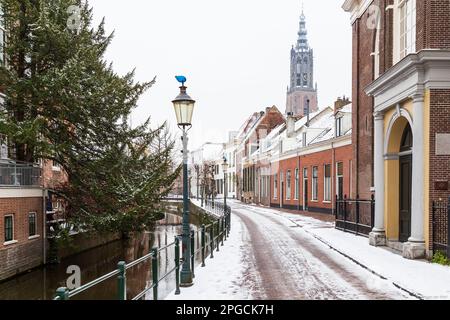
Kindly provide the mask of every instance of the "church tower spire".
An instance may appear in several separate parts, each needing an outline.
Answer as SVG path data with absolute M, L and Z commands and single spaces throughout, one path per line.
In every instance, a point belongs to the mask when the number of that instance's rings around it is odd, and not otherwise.
M 300 17 L 297 43 L 295 47 L 293 46 L 291 50 L 291 79 L 289 89 L 288 87 L 286 113 L 292 114 L 295 116 L 303 116 L 308 113 L 317 111 L 318 107 L 317 96 L 317 90 L 314 84 L 314 60 L 313 49 L 309 47 L 308 34 L 306 26 L 306 18 L 303 8 Z

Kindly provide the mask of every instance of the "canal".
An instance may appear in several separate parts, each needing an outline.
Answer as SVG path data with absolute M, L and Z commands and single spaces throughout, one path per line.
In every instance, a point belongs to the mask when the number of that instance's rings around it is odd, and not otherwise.
M 66 273 L 68 267 L 74 265 L 79 267 L 81 271 L 81 284 L 87 283 L 116 269 L 119 261 L 131 262 L 147 254 L 155 247 L 162 248 L 174 242 L 175 236 L 182 234 L 182 218 L 178 215 L 166 213 L 165 219 L 158 222 L 154 230 L 137 235 L 125 240 L 119 240 L 72 256 L 62 260 L 60 264 L 41 267 L 30 272 L 0 283 L 0 300 L 48 300 L 53 299 L 57 288 L 66 286 L 66 280 L 71 275 Z M 147 261 L 127 270 L 127 298 L 131 299 L 152 284 L 151 260 Z M 117 280 L 115 277 L 78 295 L 72 299 L 95 300 L 112 300 L 117 299 Z M 159 273 L 160 277 L 175 267 L 174 259 L 175 255 L 174 249 L 172 245 L 169 249 L 161 251 L 158 262 Z M 158 293 L 159 299 L 163 299 L 175 289 L 175 273 L 172 273 L 159 284 Z M 199 248 L 200 242 L 199 226 L 206 222 L 205 217 L 191 216 L 191 226 L 195 233 L 195 248 Z M 201 257 L 197 253 L 196 260 L 196 266 L 200 263 Z M 152 299 L 151 290 L 145 299 Z

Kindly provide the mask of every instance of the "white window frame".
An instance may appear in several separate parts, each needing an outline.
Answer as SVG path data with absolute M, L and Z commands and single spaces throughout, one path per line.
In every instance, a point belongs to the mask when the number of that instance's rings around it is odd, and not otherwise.
M 325 165 L 324 166 L 324 193 L 323 202 L 326 203 L 330 203 L 332 199 L 332 165 L 328 164 L 327 164 Z M 330 175 L 328 178 L 326 175 L 327 167 L 329 167 L 330 171 Z
M 291 170 L 287 170 L 286 175 L 286 200 L 291 200 L 291 188 L 292 178 L 292 174 Z
M 4 214 L 3 221 L 4 225 L 3 228 L 4 236 L 3 241 L 4 241 L 3 245 L 5 246 L 17 243 L 19 241 L 15 240 L 15 215 L 13 214 L 6 214 L 5 216 Z M 5 221 L 7 217 L 12 217 L 12 240 L 5 241 L 6 239 L 6 226 Z
M 28 239 L 30 240 L 35 239 L 40 237 L 40 235 L 38 233 L 38 227 L 37 216 L 38 218 L 37 212 L 29 212 L 28 215 L 28 232 L 29 234 L 30 224 L 30 215 L 34 215 L 35 223 L 35 234 L 33 235 L 29 235 Z
M 294 200 L 298 200 L 299 198 L 299 168 L 296 168 L 295 171 L 295 179 L 294 196 Z
M 283 194 L 284 178 L 284 172 L 282 171 L 280 171 L 279 176 L 279 190 L 280 196 L 279 194 L 280 203 L 284 202 L 283 201 Z
M 394 7 L 394 64 L 397 63 L 409 54 L 416 52 L 416 38 L 417 0 L 396 0 Z
M 339 178 L 343 178 L 342 181 L 343 179 L 342 185 L 343 183 L 343 196 L 345 196 L 345 192 L 344 187 L 345 187 L 344 182 L 345 175 L 344 177 L 345 169 L 344 162 L 342 161 L 338 162 L 336 162 L 336 166 L 335 171 L 336 169 L 336 196 L 340 195 L 339 194 Z M 342 164 L 342 175 L 339 175 L 339 165 Z
M 343 134 L 343 116 L 340 116 L 336 118 L 336 137 L 341 137 Z
M 278 175 L 276 172 L 274 175 L 274 193 L 273 197 L 275 200 L 278 199 Z
M 319 171 L 319 167 L 315 166 L 313 166 L 312 169 L 312 193 L 312 197 L 311 201 L 316 202 L 319 200 L 318 194 L 319 192 Z M 317 176 L 315 178 L 314 173 L 316 169 Z

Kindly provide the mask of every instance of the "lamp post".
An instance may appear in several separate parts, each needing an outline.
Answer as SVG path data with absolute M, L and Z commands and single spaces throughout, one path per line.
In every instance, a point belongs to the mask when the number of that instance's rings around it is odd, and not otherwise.
M 226 157 L 224 157 L 224 161 L 222 165 L 222 167 L 224 174 L 224 209 L 226 212 L 227 200 L 227 195 L 228 191 L 227 182 L 227 175 L 228 165 Z
M 195 102 L 186 92 L 186 88 L 184 84 L 186 81 L 186 77 L 178 76 L 175 78 L 182 84 L 180 88 L 180 94 L 173 100 L 173 104 L 177 120 L 178 126 L 183 132 L 182 140 L 183 144 L 183 223 L 182 246 L 182 253 L 183 263 L 180 278 L 180 286 L 185 287 L 193 286 L 193 279 L 190 262 L 190 228 L 188 182 L 188 148 L 187 150 L 188 140 L 187 133 L 192 126 L 192 118 Z

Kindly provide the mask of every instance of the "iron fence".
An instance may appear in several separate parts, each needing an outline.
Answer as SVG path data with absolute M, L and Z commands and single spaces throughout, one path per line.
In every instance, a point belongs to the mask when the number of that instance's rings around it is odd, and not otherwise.
M 34 186 L 36 187 L 41 185 L 41 168 L 37 165 L 12 161 L 0 161 L 0 186 L 11 186 L 15 187 L 28 186 Z
M 358 235 L 368 236 L 374 226 L 375 202 L 373 195 L 371 200 L 364 200 L 359 198 L 359 196 L 355 199 L 348 199 L 346 195 L 343 200 L 336 197 L 336 207 L 335 211 L 336 223 L 336 228 L 340 230 Z
M 204 208 L 211 213 L 212 213 L 217 216 L 224 215 L 222 214 L 227 213 L 231 211 L 231 210 L 230 206 L 227 205 L 225 209 L 225 204 L 222 202 L 217 201 L 213 201 L 206 199 L 205 200 L 205 204 Z
M 449 234 L 450 226 L 450 221 L 449 217 L 450 213 L 450 196 L 447 202 L 442 200 L 440 201 L 434 201 L 432 204 L 432 245 L 434 253 L 441 252 L 450 258 L 450 232 Z
M 155 248 L 148 254 L 128 264 L 124 261 L 118 262 L 117 269 L 77 288 L 73 290 L 69 290 L 64 287 L 58 288 L 55 295 L 54 300 L 68 300 L 108 280 L 115 278 L 117 279 L 117 300 L 128 300 L 127 293 L 127 270 L 144 263 L 151 261 L 152 283 L 142 291 L 130 300 L 140 300 L 146 297 L 148 293 L 152 292 L 153 300 L 158 300 L 158 285 L 170 275 L 175 273 L 175 294 L 180 295 L 180 272 L 183 261 L 180 257 L 181 249 L 181 236 L 177 236 L 173 242 L 161 248 Z M 195 276 L 195 256 L 201 255 L 201 267 L 206 267 L 206 260 L 208 256 L 212 259 L 214 258 L 214 251 L 219 252 L 221 247 L 229 236 L 231 225 L 231 210 L 227 205 L 227 210 L 223 212 L 222 216 L 212 223 L 208 225 L 202 225 L 200 230 L 197 233 L 197 239 L 201 240 L 196 243 L 196 235 L 195 231 L 191 231 L 190 237 L 191 251 L 188 258 L 191 259 L 192 274 Z M 174 250 L 175 256 L 174 263 L 174 267 L 163 275 L 159 275 L 159 267 L 160 253 L 170 249 Z

